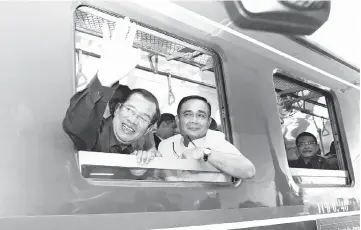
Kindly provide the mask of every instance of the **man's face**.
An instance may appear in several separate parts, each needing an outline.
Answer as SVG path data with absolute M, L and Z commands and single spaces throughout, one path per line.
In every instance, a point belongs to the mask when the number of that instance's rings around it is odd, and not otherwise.
M 142 95 L 138 94 L 132 94 L 125 103 L 117 108 L 114 114 L 113 125 L 114 133 L 116 137 L 121 143 L 125 144 L 129 144 L 137 140 L 141 137 L 148 131 L 151 129 L 150 124 L 152 119 L 156 112 L 156 105 L 143 97 Z
M 166 139 L 176 134 L 175 133 L 176 124 L 175 120 L 166 120 L 168 121 L 163 121 L 160 125 L 158 129 L 158 132 L 163 139 Z
M 304 157 L 302 158 L 310 158 L 314 156 L 317 152 L 319 150 L 319 146 L 316 143 L 313 137 L 309 136 L 304 136 L 300 137 L 297 145 L 299 153 Z
M 207 104 L 204 101 L 196 99 L 192 99 L 185 102 L 182 106 L 180 110 L 180 114 L 176 118 L 177 124 L 179 128 L 180 132 L 183 136 L 187 136 L 192 140 L 201 138 L 205 136 L 207 132 L 209 126 L 211 122 L 210 116 Z

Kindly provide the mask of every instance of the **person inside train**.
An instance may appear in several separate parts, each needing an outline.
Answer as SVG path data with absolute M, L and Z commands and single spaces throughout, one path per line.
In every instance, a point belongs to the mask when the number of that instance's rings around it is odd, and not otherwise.
M 136 154 L 138 162 L 145 163 L 152 159 L 159 154 L 155 148 L 153 135 L 148 135 L 153 139 L 143 144 L 142 149 L 134 149 L 132 144 L 150 132 L 160 116 L 159 104 L 155 96 L 145 89 L 140 89 L 126 90 L 122 93 L 116 92 L 121 95 L 116 98 L 123 102 L 109 103 L 114 114 L 105 119 L 103 115 L 108 104 L 119 86 L 118 81 L 126 76 L 130 71 L 134 69 L 140 59 L 140 51 L 132 47 L 136 32 L 136 24 L 130 23 L 129 18 L 119 19 L 113 35 L 112 40 L 109 40 L 109 31 L 104 33 L 103 53 L 101 57 L 98 71 L 96 75 L 84 90 L 74 95 L 70 100 L 70 104 L 63 121 L 63 128 L 72 140 L 78 150 L 105 152 L 111 153 Z
M 206 162 L 218 169 L 222 173 L 204 172 L 198 172 L 182 171 L 182 172 L 166 170 L 163 171 L 165 180 L 180 181 L 198 181 L 221 182 L 231 181 L 231 177 L 244 179 L 251 178 L 255 175 L 255 167 L 247 158 L 242 155 L 238 149 L 224 138 L 224 134 L 218 131 L 208 130 L 211 123 L 211 105 L 204 97 L 192 95 L 182 98 L 178 105 L 177 112 L 176 121 L 180 131 L 180 134 L 171 137 L 161 142 L 158 149 L 161 154 L 164 158 L 181 159 L 194 159 L 200 161 Z
M 154 134 L 154 139 L 156 148 L 158 149 L 159 143 L 163 140 L 168 138 L 174 135 L 175 133 L 176 124 L 175 121 L 175 117 L 173 114 L 167 113 L 163 113 L 157 123 L 157 130 Z
M 298 160 L 289 161 L 289 167 L 296 168 L 320 169 L 328 169 L 326 164 L 325 166 L 325 158 L 321 156 L 320 152 L 320 148 L 317 142 L 317 138 L 311 133 L 307 132 L 301 132 L 296 138 L 296 145 L 298 150 L 299 156 Z
M 326 157 L 335 156 L 336 156 L 336 151 L 334 143 L 334 141 L 331 142 L 333 143 L 331 143 L 329 152 L 325 154 Z
M 325 162 L 326 168 L 334 170 L 338 170 L 339 169 L 337 157 L 336 151 L 334 143 L 334 141 L 332 141 L 329 152 L 325 154 Z
M 162 113 L 157 123 L 157 130 L 154 134 L 154 140 L 156 148 L 158 149 L 159 144 L 161 141 L 166 139 L 172 136 L 174 136 L 175 132 L 175 130 L 177 126 L 175 122 L 175 117 L 173 114 L 169 113 Z
M 119 84 L 116 88 L 109 102 L 103 115 L 103 118 L 106 119 L 110 117 L 110 116 L 114 117 L 114 113 L 116 108 L 119 103 L 124 103 L 125 99 L 131 94 L 131 90 L 128 86 Z M 132 143 L 132 145 L 133 149 L 138 150 L 148 149 L 155 146 L 156 144 L 153 136 L 151 132 L 149 132 L 143 136 Z
M 217 125 L 218 126 L 216 122 L 212 117 L 211 119 L 211 123 L 209 127 L 210 130 L 213 130 L 218 131 Z

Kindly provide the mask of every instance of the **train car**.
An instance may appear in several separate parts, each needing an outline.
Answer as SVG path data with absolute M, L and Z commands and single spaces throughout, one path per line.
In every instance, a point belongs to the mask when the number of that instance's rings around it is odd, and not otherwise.
M 182 1 L 177 2 L 163 1 L 156 2 L 138 1 L 73 1 L 41 2 L 0 2 L 2 81 L 2 101 L 1 162 L 0 173 L 3 183 L 0 190 L 0 229 L 88 229 L 344 229 L 360 229 L 360 142 L 359 69 L 298 37 L 240 29 L 232 23 L 222 2 Z M 193 94 L 204 96 L 212 103 L 212 116 L 227 140 L 235 145 L 255 166 L 256 174 L 252 179 L 244 180 L 233 178 L 231 182 L 177 181 L 162 181 L 151 178 L 120 178 L 116 174 L 118 168 L 136 168 L 135 172 L 147 169 L 162 169 L 217 173 L 216 169 L 206 164 L 184 159 L 182 163 L 158 159 L 146 165 L 139 166 L 132 155 L 77 151 L 73 143 L 63 129 L 62 123 L 71 97 L 84 89 L 95 75 L 101 55 L 102 28 L 105 24 L 113 32 L 116 18 L 127 16 L 139 26 L 133 46 L 142 50 L 142 57 L 135 70 L 120 82 L 132 88 L 145 88 L 157 97 L 162 112 L 176 113 L 177 104 L 182 97 Z M 334 160 L 337 167 L 333 169 L 310 169 L 290 167 L 288 162 L 299 158 L 295 141 L 296 136 L 303 131 L 314 133 L 319 143 L 321 157 Z M 329 151 L 333 142 L 334 152 Z

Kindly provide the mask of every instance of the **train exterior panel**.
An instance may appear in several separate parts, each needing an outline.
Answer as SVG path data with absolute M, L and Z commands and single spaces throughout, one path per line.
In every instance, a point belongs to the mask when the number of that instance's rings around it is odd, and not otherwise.
M 359 89 L 351 88 L 345 93 L 338 91 L 347 87 L 340 79 L 350 82 L 359 79 L 359 72 L 354 70 L 298 44 L 281 35 L 257 32 L 243 31 L 230 26 L 232 30 L 244 35 L 222 31 L 204 18 L 219 23 L 228 16 L 220 2 L 165 2 L 162 13 L 150 5 L 123 1 L 105 2 L 92 1 L 76 2 L 0 2 L 1 28 L 2 97 L 1 162 L 0 173 L 3 184 L 0 190 L 0 229 L 162 229 L 179 227 L 196 226 L 200 229 L 243 229 L 326 229 L 329 218 L 337 218 L 343 223 L 353 223 L 353 229 L 359 229 L 360 192 Z M 130 182 L 100 185 L 92 185 L 80 175 L 76 159 L 76 152 L 71 141 L 62 129 L 62 120 L 74 90 L 75 69 L 74 12 L 81 5 L 88 5 L 111 13 L 129 17 L 135 20 L 186 39 L 217 52 L 220 60 L 230 126 L 229 137 L 240 151 L 255 164 L 257 173 L 253 179 L 241 182 L 238 186 L 204 185 L 177 183 Z M 301 187 L 294 182 L 288 165 L 279 121 L 272 77 L 276 69 L 320 84 L 331 89 L 334 97 L 343 144 L 346 153 L 347 167 L 351 180 L 350 185 L 334 187 L 315 186 Z M 298 60 L 293 60 L 283 53 L 290 55 Z M 266 224 L 265 220 L 271 220 L 272 225 Z M 281 53 L 275 52 L 267 47 L 272 47 Z

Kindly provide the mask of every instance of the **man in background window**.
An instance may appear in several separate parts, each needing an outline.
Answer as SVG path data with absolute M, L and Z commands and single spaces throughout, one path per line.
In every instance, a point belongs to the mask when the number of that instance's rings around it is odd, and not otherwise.
M 175 133 L 176 125 L 175 121 L 175 117 L 173 114 L 167 113 L 163 113 L 157 123 L 157 130 L 155 134 L 154 132 L 154 139 L 156 148 L 158 149 L 159 144 L 161 141 L 166 139 L 174 135 Z
M 317 142 L 317 140 L 315 136 L 311 133 L 307 132 L 302 132 L 304 133 L 299 134 L 296 139 L 296 144 L 298 151 L 299 155 L 298 159 L 293 161 L 289 161 L 289 167 L 296 168 L 320 169 L 327 169 L 325 166 L 324 158 L 320 156 L 320 148 Z
M 224 134 L 218 131 L 208 130 L 212 120 L 211 116 L 211 106 L 205 98 L 198 96 L 189 96 L 182 99 L 178 106 L 176 120 L 180 133 L 161 142 L 158 149 L 164 158 L 175 159 L 194 159 L 200 161 L 206 162 L 218 169 L 222 173 L 205 172 L 177 171 L 164 170 L 164 179 L 171 181 L 197 181 L 220 182 L 231 182 L 231 176 L 242 179 L 252 178 L 255 174 L 255 169 L 252 163 L 245 157 L 241 154 L 239 150 L 224 138 Z

